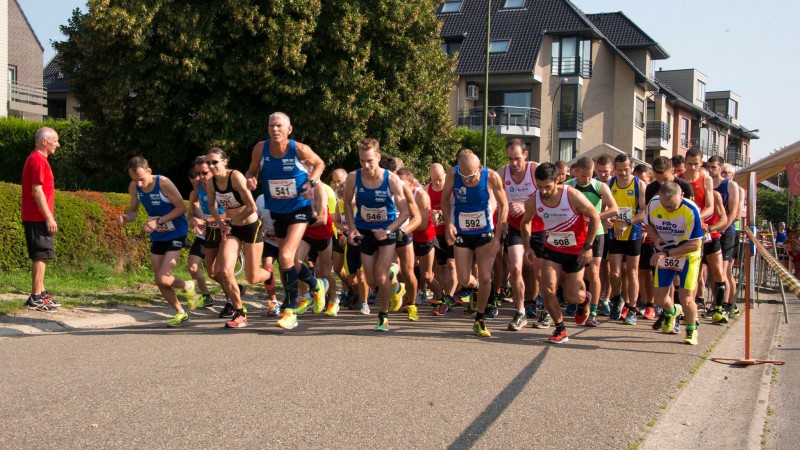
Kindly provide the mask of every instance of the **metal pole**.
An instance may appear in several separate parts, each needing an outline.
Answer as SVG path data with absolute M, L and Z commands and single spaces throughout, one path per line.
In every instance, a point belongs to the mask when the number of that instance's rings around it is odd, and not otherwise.
M 487 0 L 486 29 L 486 62 L 485 71 L 484 106 L 483 129 L 483 162 L 484 166 L 488 166 L 487 159 L 488 137 L 488 111 L 489 73 L 489 65 L 491 37 L 491 0 Z

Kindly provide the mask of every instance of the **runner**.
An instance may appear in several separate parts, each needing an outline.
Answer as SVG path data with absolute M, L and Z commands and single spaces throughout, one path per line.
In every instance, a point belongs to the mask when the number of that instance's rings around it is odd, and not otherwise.
M 380 310 L 375 331 L 388 331 L 388 317 L 391 296 L 398 294 L 400 284 L 391 282 L 388 269 L 395 256 L 395 245 L 399 229 L 409 216 L 408 207 L 402 183 L 396 175 L 385 169 L 378 167 L 381 156 L 379 142 L 372 138 L 366 138 L 359 145 L 359 158 L 362 167 L 348 174 L 344 198 L 344 208 L 349 228 L 348 241 L 350 245 L 360 247 L 362 265 L 368 286 L 379 288 Z M 356 205 L 346 201 L 354 197 Z M 358 216 L 353 212 L 356 207 L 358 211 Z
M 457 280 L 453 246 L 448 244 L 445 234 L 446 229 L 441 204 L 442 191 L 447 173 L 440 163 L 433 163 L 429 169 L 430 181 L 426 189 L 431 203 L 431 215 L 435 227 L 436 239 L 434 245 L 434 250 L 437 269 L 437 278 L 444 291 L 443 301 L 434 303 L 433 315 L 445 315 L 450 305 L 459 306 L 461 302 L 460 298 L 453 298 L 457 287 Z
M 673 167 L 674 174 L 679 177 L 682 175 L 685 169 L 685 157 L 682 155 L 676 155 L 671 158 L 671 162 Z
M 696 306 L 692 297 L 695 289 L 700 262 L 703 233 L 699 209 L 691 200 L 684 199 L 681 188 L 675 182 L 666 182 L 660 186 L 658 195 L 648 203 L 645 224 L 647 230 L 653 237 L 656 252 L 651 258 L 651 264 L 656 266 L 654 297 L 657 303 L 665 312 L 665 318 L 661 325 L 662 333 L 675 333 L 676 320 L 683 312 L 685 316 L 686 336 L 682 342 L 691 345 L 698 345 L 698 334 L 696 322 Z M 676 275 L 679 280 L 678 294 L 681 304 L 674 304 L 670 291 Z
M 630 156 L 626 154 L 619 154 L 614 161 L 616 176 L 609 180 L 611 192 L 619 208 L 619 215 L 610 221 L 614 224 L 609 233 L 609 246 L 611 298 L 611 311 L 609 316 L 612 320 L 623 319 L 627 325 L 636 325 L 637 303 L 639 291 L 638 278 L 638 269 L 642 243 L 642 222 L 644 218 L 645 196 L 646 185 L 637 177 L 633 176 Z M 627 289 L 623 291 L 623 276 L 627 284 Z
M 604 316 L 610 316 L 610 304 L 609 300 L 610 296 L 611 288 L 609 276 L 610 268 L 610 261 L 608 257 L 608 253 L 610 237 L 609 233 L 612 226 L 611 221 L 607 220 L 602 222 L 603 228 L 605 233 L 602 259 L 600 266 L 600 274 L 601 290 L 600 299 L 598 303 L 598 314 Z M 596 179 L 602 183 L 607 184 L 611 179 L 614 168 L 613 162 L 607 155 L 601 155 L 597 160 L 595 167 L 596 169 Z
M 422 282 L 419 289 L 424 294 L 429 287 L 433 292 L 435 303 L 444 302 L 441 286 L 434 276 L 433 266 L 434 260 L 433 246 L 436 235 L 435 228 L 431 214 L 430 199 L 425 188 L 413 187 L 413 193 L 423 226 L 418 227 L 413 233 L 413 249 L 417 261 Z M 412 170 L 405 168 L 398 170 L 399 177 L 410 187 L 414 186 L 416 181 Z M 408 318 L 411 319 L 411 311 Z
M 334 218 L 335 235 L 332 241 L 332 259 L 333 271 L 340 280 L 342 288 L 341 293 L 338 299 L 340 307 L 347 307 L 355 296 L 355 292 L 353 288 L 348 282 L 345 267 L 345 256 L 346 238 L 344 235 L 344 228 L 341 220 L 344 216 L 339 210 L 341 201 L 339 197 L 343 193 L 343 189 L 340 189 L 346 181 L 347 173 L 344 169 L 338 168 L 331 175 L 330 186 L 334 194 L 334 208 L 329 212 Z
M 708 161 L 708 171 L 713 184 L 713 189 L 720 194 L 726 215 L 726 219 L 720 229 L 722 233 L 720 241 L 723 262 L 722 264 L 727 286 L 727 294 L 719 312 L 716 303 L 712 320 L 716 323 L 727 323 L 730 316 L 738 314 L 738 309 L 734 304 L 735 293 L 737 288 L 735 278 L 733 274 L 733 262 L 739 242 L 738 234 L 735 229 L 734 222 L 740 215 L 740 187 L 723 176 L 724 159 L 718 156 L 712 156 Z M 729 169 L 724 172 L 731 172 Z
M 339 202 L 334 220 L 341 228 L 343 235 L 343 239 L 342 243 L 345 251 L 345 260 L 347 272 L 347 283 L 353 290 L 352 294 L 348 293 L 348 305 L 349 309 L 360 309 L 360 313 L 364 315 L 370 315 L 368 299 L 370 290 L 368 286 L 362 269 L 360 247 L 351 245 L 347 240 L 350 228 L 347 224 L 347 220 L 344 211 L 344 197 L 346 189 L 346 182 L 340 186 L 337 193 L 339 198 Z M 355 198 L 350 198 L 349 201 L 354 209 L 356 215 L 358 212 L 354 202 Z
M 564 184 L 568 177 L 568 172 L 569 168 L 566 162 L 558 160 L 555 164 L 557 171 L 557 176 L 556 180 L 557 184 Z
M 520 139 L 512 139 L 506 143 L 506 155 L 508 159 L 508 164 L 499 169 L 509 207 L 508 218 L 508 225 L 505 243 L 507 247 L 508 276 L 510 282 L 512 298 L 516 311 L 508 327 L 508 331 L 518 331 L 527 324 L 525 308 L 525 285 L 523 277 L 523 267 L 527 261 L 521 235 L 520 224 L 525 211 L 524 206 L 526 200 L 535 193 L 536 188 L 533 174 L 539 163 L 529 161 L 525 142 Z M 503 286 L 498 280 L 497 285 Z
M 282 271 L 281 278 L 284 287 L 286 308 L 276 326 L 289 330 L 297 328 L 297 317 L 295 311 L 297 307 L 298 280 L 307 284 L 312 294 L 315 304 L 324 305 L 327 280 L 318 280 L 307 266 L 296 262 L 296 253 L 308 224 L 315 221 L 311 202 L 312 190 L 319 181 L 325 166 L 324 161 L 306 145 L 288 138 L 293 130 L 289 117 L 280 111 L 269 115 L 268 123 L 270 139 L 257 143 L 254 147 L 251 156 L 251 162 L 246 175 L 248 189 L 253 190 L 257 187 L 257 177 L 260 171 L 265 203 L 270 210 L 275 226 L 275 235 L 279 244 L 279 264 Z
M 190 215 L 189 226 L 194 230 L 195 238 L 189 250 L 188 265 L 188 270 L 197 287 L 202 295 L 198 306 L 205 308 L 210 308 L 214 303 L 209 291 L 205 278 L 200 266 L 204 259 L 205 241 L 205 222 L 202 208 L 198 208 L 200 205 L 198 189 L 202 189 L 200 186 L 200 178 L 210 174 L 207 169 L 204 175 L 197 170 L 197 166 L 193 164 L 189 169 L 188 178 L 193 188 L 189 198 L 189 217 Z
M 314 210 L 315 221 L 306 228 L 301 242 L 296 253 L 296 264 L 302 264 L 309 256 L 312 251 L 316 254 L 314 261 L 314 273 L 317 278 L 323 280 L 327 286 L 330 282 L 329 278 L 332 274 L 332 247 L 331 242 L 334 235 L 333 218 L 329 211 L 329 187 L 320 181 L 312 190 L 312 206 Z M 313 304 L 313 314 L 322 313 L 325 308 L 325 302 L 314 302 L 302 296 L 294 313 L 298 315 L 302 314 Z M 338 299 L 333 296 L 327 311 L 328 315 L 336 316 L 339 309 Z
M 525 202 L 525 214 L 521 223 L 522 239 L 526 246 L 530 246 L 530 237 L 527 225 L 538 215 L 543 221 L 547 236 L 542 273 L 541 286 L 545 305 L 556 327 L 548 342 L 556 344 L 564 343 L 569 340 L 556 292 L 559 279 L 563 274 L 564 278 L 563 295 L 569 304 L 584 304 L 588 299 L 583 280 L 584 267 L 591 262 L 594 240 L 600 227 L 600 215 L 589 200 L 576 189 L 557 183 L 556 167 L 550 163 L 541 163 L 535 172 L 537 192 Z
M 262 223 L 262 230 L 264 241 L 262 256 L 262 264 L 265 269 L 274 272 L 274 263 L 278 257 L 278 243 L 275 238 L 274 223 L 271 213 L 265 204 L 264 194 L 260 194 L 256 200 L 256 203 Z M 268 318 L 280 315 L 281 311 L 282 303 L 278 301 L 274 284 L 271 282 L 269 286 L 265 286 L 268 296 L 266 306 Z M 240 285 L 240 290 L 244 287 Z
M 477 156 L 471 150 L 462 150 L 457 158 L 458 164 L 447 172 L 441 200 L 442 211 L 444 216 L 448 244 L 456 246 L 454 250 L 458 282 L 463 287 L 478 290 L 475 321 L 473 331 L 481 337 L 491 337 L 484 321 L 484 315 L 491 289 L 492 266 L 507 224 L 508 206 L 502 181 L 497 173 L 481 165 Z M 496 229 L 492 222 L 491 197 L 493 193 L 498 212 L 498 223 Z M 473 258 L 477 260 L 478 280 L 472 274 Z M 454 199 L 452 218 L 450 199 L 452 195 Z
M 118 217 L 117 222 L 119 226 L 135 221 L 138 214 L 140 204 L 144 207 L 148 215 L 148 220 L 143 227 L 144 232 L 149 233 L 151 243 L 150 250 L 155 282 L 165 299 L 176 311 L 175 316 L 167 321 L 167 326 L 174 327 L 180 326 L 190 319 L 180 303 L 173 288 L 181 289 L 186 299 L 190 311 L 195 309 L 199 301 L 199 297 L 196 292 L 194 282 L 183 280 L 173 275 L 173 270 L 179 259 L 188 230 L 188 222 L 185 215 L 186 206 L 177 188 L 169 179 L 160 175 L 153 175 L 147 160 L 141 157 L 133 157 L 128 163 L 128 173 L 132 181 L 129 185 L 130 202 L 126 212 Z
M 592 178 L 594 170 L 594 161 L 588 157 L 581 157 L 576 163 L 576 171 L 577 177 L 567 181 L 567 185 L 582 193 L 597 211 L 601 222 L 609 220 L 619 214 L 619 209 L 608 185 Z M 580 325 L 584 325 L 588 327 L 597 327 L 597 309 L 601 290 L 600 277 L 600 267 L 603 256 L 603 251 L 605 234 L 602 225 L 597 231 L 593 244 L 591 261 L 586 266 L 584 280 L 588 285 L 589 303 L 578 308 L 575 314 L 575 322 Z

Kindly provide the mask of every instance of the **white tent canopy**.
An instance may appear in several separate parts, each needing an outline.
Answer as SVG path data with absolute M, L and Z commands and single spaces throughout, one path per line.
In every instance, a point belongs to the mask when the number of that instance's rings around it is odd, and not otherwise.
M 609 157 L 613 161 L 618 154 L 625 154 L 627 153 L 607 143 L 603 143 L 585 152 L 581 153 L 575 158 L 567 163 L 569 167 L 580 158 L 585 156 L 597 160 L 600 156 L 605 155 Z M 649 167 L 651 165 L 632 157 L 631 156 L 632 163 L 633 167 L 639 164 L 644 164 Z
M 741 187 L 747 188 L 748 180 L 748 173 L 755 172 L 758 181 L 765 180 L 786 170 L 786 165 L 795 162 L 800 161 L 800 140 L 753 163 L 737 172 L 734 177 L 734 181 L 738 183 Z

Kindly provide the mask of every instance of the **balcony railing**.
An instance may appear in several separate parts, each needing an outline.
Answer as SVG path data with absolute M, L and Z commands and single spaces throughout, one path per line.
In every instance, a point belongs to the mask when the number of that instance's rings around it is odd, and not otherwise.
M 551 75 L 556 76 L 576 76 L 578 75 L 584 78 L 591 78 L 592 74 L 592 59 L 576 57 L 565 57 L 561 58 L 557 57 L 553 57 L 551 63 Z
M 704 161 L 708 157 L 717 155 L 717 144 L 710 143 L 704 139 L 696 138 L 692 138 L 689 145 L 693 148 L 700 149 L 704 157 Z
M 43 88 L 44 87 L 15 82 L 10 82 L 8 88 L 8 99 L 12 102 L 16 102 L 28 105 L 47 107 L 47 91 Z
M 511 106 L 490 106 L 488 120 L 489 126 L 512 127 L 522 127 L 526 129 L 533 127 L 541 127 L 541 112 L 538 108 L 534 108 Z M 483 125 L 484 107 L 472 107 L 464 114 L 459 116 L 459 125 L 465 125 L 474 127 Z
M 750 160 L 749 155 L 744 155 L 739 146 L 729 146 L 727 150 L 726 159 L 726 163 L 740 167 L 745 167 L 750 164 Z
M 647 138 L 659 138 L 667 141 L 671 139 L 670 129 L 669 125 L 665 122 L 651 120 L 647 122 L 646 135 Z
M 582 111 L 558 111 L 558 129 L 562 131 L 582 131 L 583 127 L 583 123 L 584 117 Z

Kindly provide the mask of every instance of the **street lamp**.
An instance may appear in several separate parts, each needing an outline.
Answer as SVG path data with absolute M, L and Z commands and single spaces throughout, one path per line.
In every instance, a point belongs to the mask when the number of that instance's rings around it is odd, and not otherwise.
M 562 86 L 568 82 L 568 78 L 561 78 L 560 82 L 555 91 L 551 102 L 552 120 L 550 132 L 550 148 L 551 162 L 559 160 L 555 157 L 554 150 L 554 142 L 555 130 L 557 122 L 555 106 L 554 105 L 558 93 Z

